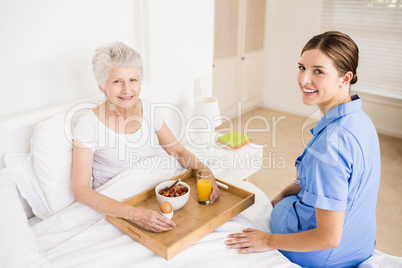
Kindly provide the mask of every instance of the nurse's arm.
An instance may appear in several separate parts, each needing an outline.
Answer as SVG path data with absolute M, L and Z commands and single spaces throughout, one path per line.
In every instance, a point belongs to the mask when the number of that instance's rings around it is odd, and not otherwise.
M 271 202 L 273 207 L 280 201 L 284 198 L 291 195 L 297 195 L 303 189 L 299 186 L 301 185 L 296 185 L 295 183 L 291 183 L 280 192 L 277 196 L 273 198 Z
M 258 252 L 276 249 L 299 252 L 306 252 L 318 250 L 323 250 L 337 247 L 340 243 L 342 235 L 344 219 L 344 211 L 332 211 L 319 209 L 315 208 L 316 213 L 317 227 L 307 231 L 297 233 L 285 234 L 268 234 L 261 231 L 249 228 L 243 231 L 243 233 L 238 233 L 229 235 L 230 240 L 225 241 L 226 246 L 231 249 L 240 249 L 236 252 L 241 254 L 245 253 Z
M 328 249 L 337 247 L 340 243 L 342 236 L 345 211 L 333 211 L 320 209 L 316 208 L 315 211 L 317 224 L 316 228 L 304 232 L 287 234 L 272 234 L 268 239 L 267 243 L 270 248 L 290 251 L 303 252 Z

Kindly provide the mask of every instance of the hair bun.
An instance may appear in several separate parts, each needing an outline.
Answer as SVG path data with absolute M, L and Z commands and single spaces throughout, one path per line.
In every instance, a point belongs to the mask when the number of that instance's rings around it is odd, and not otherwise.
M 351 80 L 350 84 L 354 84 L 358 81 L 358 77 L 357 74 L 354 74 Z

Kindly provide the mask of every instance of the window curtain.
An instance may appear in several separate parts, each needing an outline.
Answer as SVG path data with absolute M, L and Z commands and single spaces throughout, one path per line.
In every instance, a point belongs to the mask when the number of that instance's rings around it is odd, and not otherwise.
M 357 70 L 358 82 L 350 88 L 354 91 L 361 92 L 402 100 L 402 0 L 323 0 L 322 5 L 321 21 L 320 28 L 321 32 L 332 30 L 337 30 L 346 33 L 355 41 L 359 48 L 359 65 Z

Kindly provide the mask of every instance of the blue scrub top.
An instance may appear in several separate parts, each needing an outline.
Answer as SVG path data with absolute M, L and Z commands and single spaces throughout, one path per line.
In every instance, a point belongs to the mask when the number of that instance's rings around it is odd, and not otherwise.
M 376 220 L 375 211 L 380 180 L 381 163 L 378 137 L 374 126 L 370 119 L 361 108 L 361 99 L 355 94 L 350 102 L 344 103 L 333 108 L 323 117 L 311 131 L 314 136 L 300 157 L 296 160 L 296 164 L 299 178 L 295 184 L 299 182 L 302 190 L 298 195 L 288 196 L 275 205 L 271 215 L 271 233 L 294 233 L 309 230 L 316 227 L 315 208 L 336 211 L 345 211 L 345 217 L 341 242 L 338 247 L 326 250 L 307 252 L 280 251 L 291 261 L 305 267 L 354 267 L 372 255 L 375 248 L 376 242 Z

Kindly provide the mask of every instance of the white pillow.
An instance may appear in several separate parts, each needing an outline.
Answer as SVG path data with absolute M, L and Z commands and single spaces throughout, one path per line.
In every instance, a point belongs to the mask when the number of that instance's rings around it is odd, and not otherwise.
M 65 134 L 65 114 L 58 114 L 44 121 L 36 126 L 31 141 L 31 149 L 34 172 L 45 198 L 45 202 L 50 210 L 50 214 L 54 214 L 73 203 L 74 199 L 71 176 L 72 164 L 72 143 L 71 136 Z
M 9 153 L 5 155 L 5 163 L 7 167 L 9 167 L 12 172 L 12 177 L 20 192 L 22 197 L 27 201 L 33 212 L 36 216 L 42 219 L 50 216 L 51 212 L 48 206 L 43 192 L 37 178 L 34 173 L 32 162 L 32 154 L 27 154 L 27 156 L 20 154 Z
M 34 235 L 28 224 L 25 213 L 18 196 L 15 185 L 11 178 L 12 176 L 12 172 L 10 168 L 0 169 L 0 235 L 2 242 L 0 245 L 0 267 L 51 267 L 49 261 L 40 254 Z

